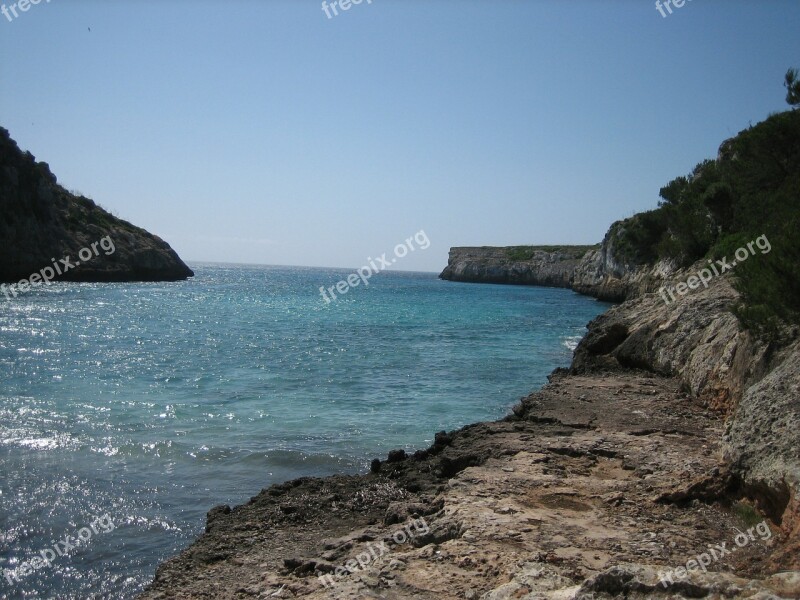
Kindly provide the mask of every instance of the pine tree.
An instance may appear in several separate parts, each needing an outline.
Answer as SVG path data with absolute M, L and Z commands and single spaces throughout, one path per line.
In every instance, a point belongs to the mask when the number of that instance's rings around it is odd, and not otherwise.
M 794 107 L 800 106 L 800 74 L 797 69 L 791 68 L 786 72 L 784 85 L 787 89 L 786 102 L 790 105 Z

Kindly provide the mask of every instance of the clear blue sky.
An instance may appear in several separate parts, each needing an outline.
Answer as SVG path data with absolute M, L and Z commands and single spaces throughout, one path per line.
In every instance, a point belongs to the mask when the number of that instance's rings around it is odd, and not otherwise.
M 693 0 L 664 19 L 651 0 L 583 1 L 367 0 L 328 20 L 318 0 L 250 1 L 42 1 L 10 22 L 0 15 L 0 122 L 23 147 L 48 163 L 65 187 L 80 191 L 114 213 L 163 237 L 187 260 L 296 265 L 356 267 L 424 228 L 432 245 L 396 263 L 399 269 L 437 271 L 445 265 L 449 246 L 599 242 L 612 221 L 657 205 L 659 187 L 715 153 L 722 140 L 786 107 L 782 80 L 787 67 L 800 65 L 800 1 Z

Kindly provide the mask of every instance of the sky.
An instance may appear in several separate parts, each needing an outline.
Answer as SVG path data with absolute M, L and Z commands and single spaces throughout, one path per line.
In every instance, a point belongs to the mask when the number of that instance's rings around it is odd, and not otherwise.
M 88 196 L 114 214 L 161 236 L 188 262 L 222 262 L 355 268 L 422 231 L 431 244 L 396 261 L 393 269 L 438 272 L 445 266 L 451 245 L 597 244 L 614 221 L 657 206 L 659 188 L 716 153 L 721 141 L 787 107 L 782 79 L 788 67 L 800 67 L 800 3 L 795 0 L 690 0 L 663 16 L 652 0 L 368 0 L 326 13 L 319 0 L 116 0 L 43 0 L 0 20 L 0 123 L 23 148 L 49 164 L 63 186 Z

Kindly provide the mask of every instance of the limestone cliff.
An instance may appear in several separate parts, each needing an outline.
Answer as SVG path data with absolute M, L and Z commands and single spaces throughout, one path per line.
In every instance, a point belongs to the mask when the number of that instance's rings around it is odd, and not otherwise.
M 69 259 L 70 266 L 79 261 L 79 251 L 96 246 L 91 259 L 55 275 L 54 279 L 77 281 L 168 281 L 186 279 L 194 274 L 166 242 L 142 229 L 112 215 L 87 198 L 73 195 L 61 187 L 45 162 L 37 162 L 31 152 L 22 152 L 5 129 L 0 128 L 0 245 L 2 252 L 0 259 L 0 282 L 18 282 L 64 259 Z M 98 244 L 104 237 L 106 241 L 102 249 Z
M 571 274 L 570 287 L 577 292 L 607 301 L 618 302 L 657 290 L 676 270 L 674 265 L 668 261 L 657 261 L 653 264 L 641 264 L 634 259 L 628 257 L 619 248 L 619 240 L 626 227 L 629 220 L 623 220 L 613 223 L 599 247 L 586 253 Z
M 440 277 L 451 281 L 531 285 L 554 287 L 570 287 L 573 275 L 584 256 L 592 247 L 582 246 L 547 247 L 543 246 L 519 247 L 458 247 L 450 249 L 449 262 Z
M 800 340 L 777 354 L 771 361 L 769 373 L 747 389 L 733 410 L 724 439 L 726 443 L 726 457 L 740 477 L 742 489 L 761 500 L 763 510 L 781 526 L 782 532 L 788 541 L 780 553 L 772 558 L 772 564 L 776 567 L 800 569 Z
M 673 265 L 666 261 L 660 261 L 652 265 L 639 264 L 627 258 L 618 249 L 618 240 L 627 223 L 623 220 L 613 224 L 601 244 L 592 246 L 453 247 L 450 251 L 448 264 L 440 275 L 441 279 L 464 282 L 529 285 L 570 288 L 580 293 L 606 301 L 619 302 L 659 288 L 674 271 Z

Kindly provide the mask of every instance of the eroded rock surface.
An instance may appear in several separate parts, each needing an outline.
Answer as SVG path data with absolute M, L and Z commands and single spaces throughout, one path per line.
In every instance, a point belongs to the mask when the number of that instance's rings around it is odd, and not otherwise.
M 733 483 L 722 458 L 723 419 L 681 391 L 681 381 L 644 372 L 626 371 L 572 376 L 554 374 L 550 384 L 522 401 L 508 419 L 438 435 L 436 445 L 401 461 L 381 462 L 379 471 L 362 476 L 303 479 L 267 489 L 242 507 L 215 510 L 205 533 L 190 549 L 163 565 L 145 599 L 188 598 L 553 598 L 757 598 L 800 597 L 800 573 L 769 576 L 768 561 L 785 550 L 785 538 L 776 526 L 707 567 L 662 585 L 661 576 L 718 544 L 734 545 L 735 535 L 747 529 L 723 495 Z M 397 532 L 424 519 L 425 528 L 398 545 Z

